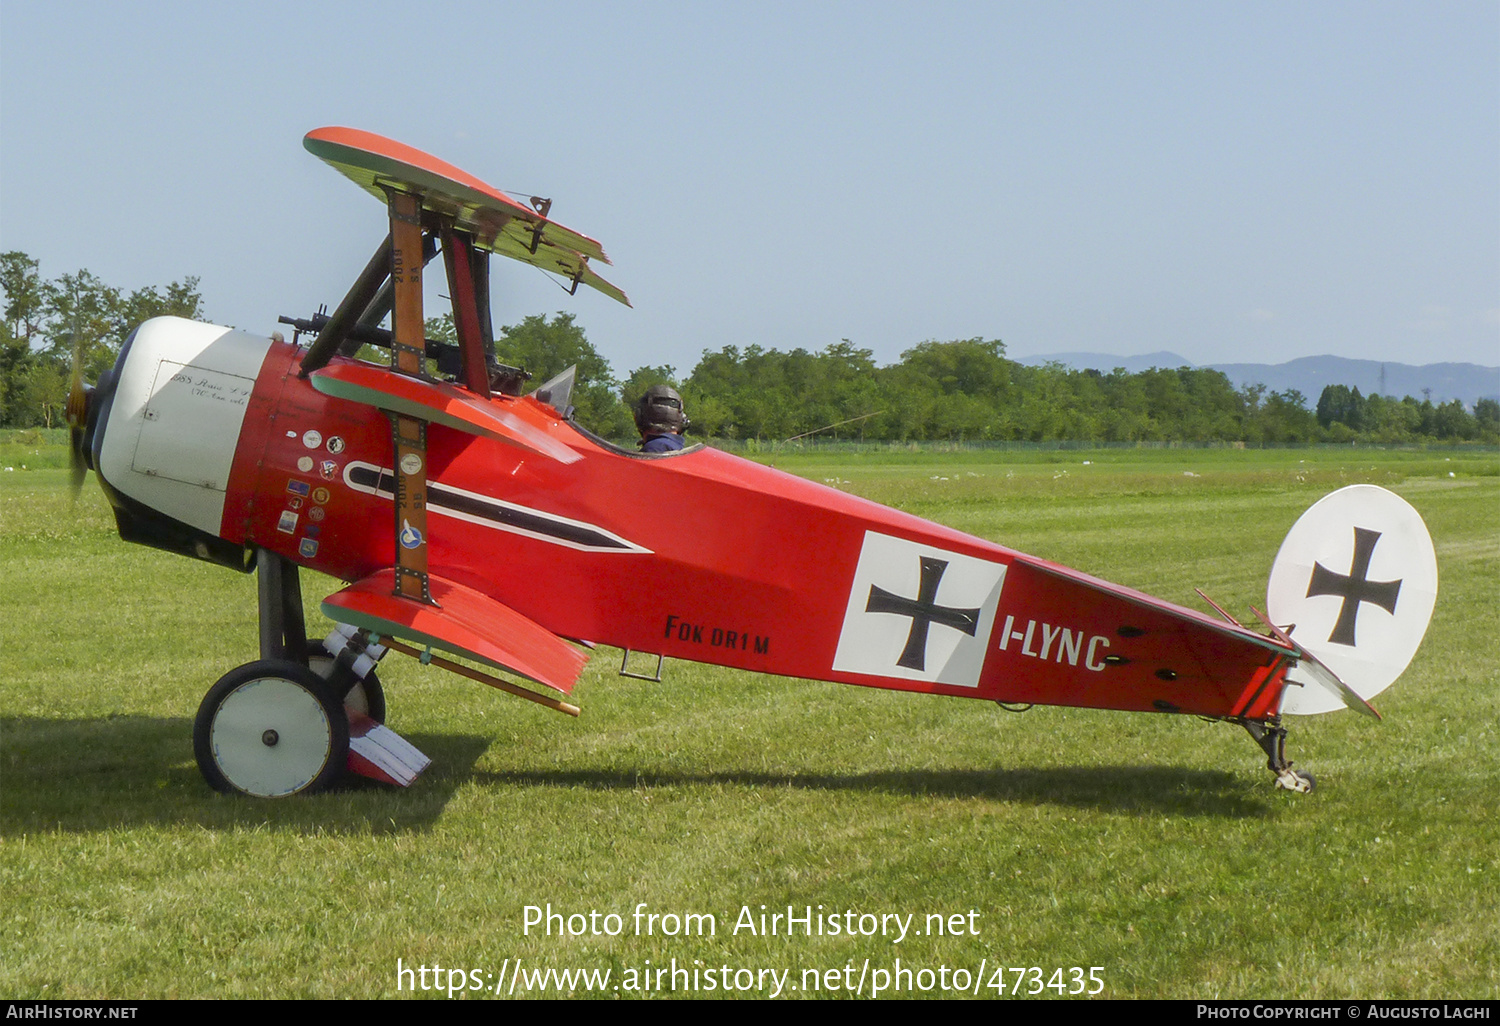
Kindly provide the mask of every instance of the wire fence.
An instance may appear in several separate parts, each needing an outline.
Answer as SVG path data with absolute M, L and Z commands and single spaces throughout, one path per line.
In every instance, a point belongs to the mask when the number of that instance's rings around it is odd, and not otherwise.
M 721 439 L 689 438 L 728 452 L 747 455 L 806 452 L 829 453 L 914 453 L 1098 451 L 1163 450 L 1272 450 L 1449 452 L 1500 453 L 1500 445 L 1465 441 L 1437 442 L 1387 443 L 1362 441 L 1341 443 L 1311 442 L 1250 443 L 1239 441 L 1146 441 L 1124 442 L 1061 440 L 1036 441 L 962 440 L 931 440 L 900 442 L 884 442 L 806 438 L 795 440 Z
M 1123 442 L 1067 440 L 1029 441 L 971 440 L 867 441 L 809 437 L 793 440 L 702 438 L 689 435 L 689 443 L 702 442 L 720 450 L 742 455 L 808 452 L 833 454 L 844 453 L 913 453 L 1098 451 L 1161 450 L 1254 450 L 1383 451 L 1500 453 L 1500 445 L 1470 441 L 1390 443 L 1360 441 L 1340 443 L 1319 442 L 1253 443 L 1234 441 L 1149 441 Z M 69 440 L 68 428 L 31 428 L 23 429 L 0 429 L 0 445 L 66 448 Z

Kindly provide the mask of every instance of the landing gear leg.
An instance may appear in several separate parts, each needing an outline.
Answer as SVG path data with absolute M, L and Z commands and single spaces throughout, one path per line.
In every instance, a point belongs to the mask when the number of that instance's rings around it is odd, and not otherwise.
M 322 640 L 308 640 L 297 563 L 261 548 L 256 554 L 259 615 L 260 659 L 290 661 L 309 667 L 330 686 L 336 697 L 353 711 L 367 716 L 379 723 L 385 722 L 385 701 L 379 680 L 368 662 L 355 671 L 354 664 L 369 648 L 367 634 L 348 634 L 345 652 L 336 657 L 328 652 Z M 379 649 L 371 653 L 374 660 L 378 660 L 385 650 Z
M 256 553 L 259 614 L 260 659 L 265 660 L 287 660 L 305 663 L 308 646 L 299 577 L 298 566 L 285 558 L 260 548 Z
M 1250 720 L 1237 720 L 1246 730 L 1268 756 L 1268 768 L 1276 777 L 1276 787 L 1298 793 L 1310 793 L 1317 784 L 1312 774 L 1292 769 L 1293 763 L 1285 757 L 1284 749 L 1287 730 L 1281 723 L 1279 717 L 1272 717 L 1264 721 Z
M 337 656 L 330 654 L 325 641 L 309 640 L 306 650 L 306 660 L 310 669 L 328 683 L 350 712 L 366 716 L 377 723 L 384 723 L 386 719 L 385 697 L 374 664 L 385 652 L 377 646 L 370 646 L 368 635 L 341 624 L 330 638 L 337 638 L 344 648 Z

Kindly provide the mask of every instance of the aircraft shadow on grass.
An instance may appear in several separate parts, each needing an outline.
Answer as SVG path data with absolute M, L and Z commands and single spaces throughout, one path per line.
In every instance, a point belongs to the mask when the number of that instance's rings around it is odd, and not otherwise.
M 0 781 L 0 837 L 52 830 L 83 832 L 134 825 L 195 823 L 210 829 L 256 826 L 312 833 L 390 833 L 420 831 L 431 827 L 492 741 L 481 736 L 413 733 L 426 749 L 444 754 L 445 772 L 426 774 L 420 791 L 400 791 L 349 775 L 346 783 L 319 801 L 266 804 L 209 791 L 196 769 L 190 739 L 192 722 L 178 717 L 120 716 L 71 719 L 25 716 L 0 718 Z
M 645 788 L 710 785 L 837 792 L 866 792 L 914 798 L 966 798 L 1086 809 L 1240 819 L 1268 816 L 1276 803 L 1246 790 L 1244 778 L 1225 771 L 1143 765 L 1024 768 L 977 767 L 844 773 L 736 771 L 703 773 L 642 769 L 481 770 L 474 768 L 494 740 L 478 735 L 414 734 L 425 750 L 441 755 L 444 771 L 425 775 L 419 788 L 402 791 L 363 781 L 352 782 L 319 802 L 266 804 L 210 793 L 195 770 L 182 718 L 127 715 L 71 719 L 24 716 L 0 718 L 0 737 L 4 737 L 4 786 L 0 788 L 0 836 L 55 829 L 83 832 L 126 825 L 195 822 L 210 829 L 250 825 L 313 832 L 409 832 L 430 829 L 460 785 L 543 787 L 632 792 Z
M 857 773 L 774 773 L 730 770 L 714 773 L 696 773 L 617 770 L 479 771 L 473 775 L 479 783 L 634 791 L 642 789 L 691 785 L 730 785 L 751 788 L 876 793 L 917 798 L 969 798 L 1116 812 L 1145 812 L 1235 819 L 1267 816 L 1276 804 L 1247 794 L 1244 779 L 1229 772 L 1152 766 L 1009 768 L 996 767 L 873 771 Z

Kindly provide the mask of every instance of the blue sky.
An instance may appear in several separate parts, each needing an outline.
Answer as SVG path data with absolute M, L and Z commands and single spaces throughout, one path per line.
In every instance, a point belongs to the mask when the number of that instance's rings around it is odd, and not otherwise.
M 0 12 L 0 248 L 30 252 L 48 277 L 83 268 L 127 288 L 198 274 L 210 319 L 268 333 L 280 313 L 302 316 L 338 300 L 385 232 L 379 205 L 301 149 L 306 130 L 337 123 L 376 131 L 429 151 L 506 190 L 553 197 L 553 217 L 601 240 L 616 266 L 600 270 L 632 295 L 633 311 L 592 293 L 573 298 L 528 266 L 496 266 L 496 321 L 571 309 L 618 373 L 666 362 L 686 374 L 704 350 L 728 345 L 818 349 L 846 337 L 888 362 L 923 339 L 1002 338 L 1014 356 L 1078 350 L 1131 354 L 1170 349 L 1195 362 L 1276 362 L 1318 353 L 1416 363 L 1455 360 L 1500 364 L 1500 6 L 1495 3 L 885 3 L 79 4 L 6 1 Z

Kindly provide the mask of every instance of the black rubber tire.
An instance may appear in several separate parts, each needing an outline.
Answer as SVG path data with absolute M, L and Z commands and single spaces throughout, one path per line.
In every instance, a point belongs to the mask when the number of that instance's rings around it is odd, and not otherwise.
M 386 701 L 376 668 L 372 668 L 363 680 L 359 681 L 345 698 L 345 705 L 355 712 L 361 712 L 380 724 L 386 723 Z M 326 680 L 333 667 L 335 660 L 324 647 L 321 640 L 309 639 L 307 657 L 309 668 L 321 678 Z
M 349 727 L 346 711 L 326 683 L 308 668 L 292 661 L 258 660 L 229 671 L 210 689 L 201 703 L 194 725 L 194 751 L 202 777 L 215 790 L 264 798 L 286 797 L 324 790 L 342 777 L 348 761 Z

